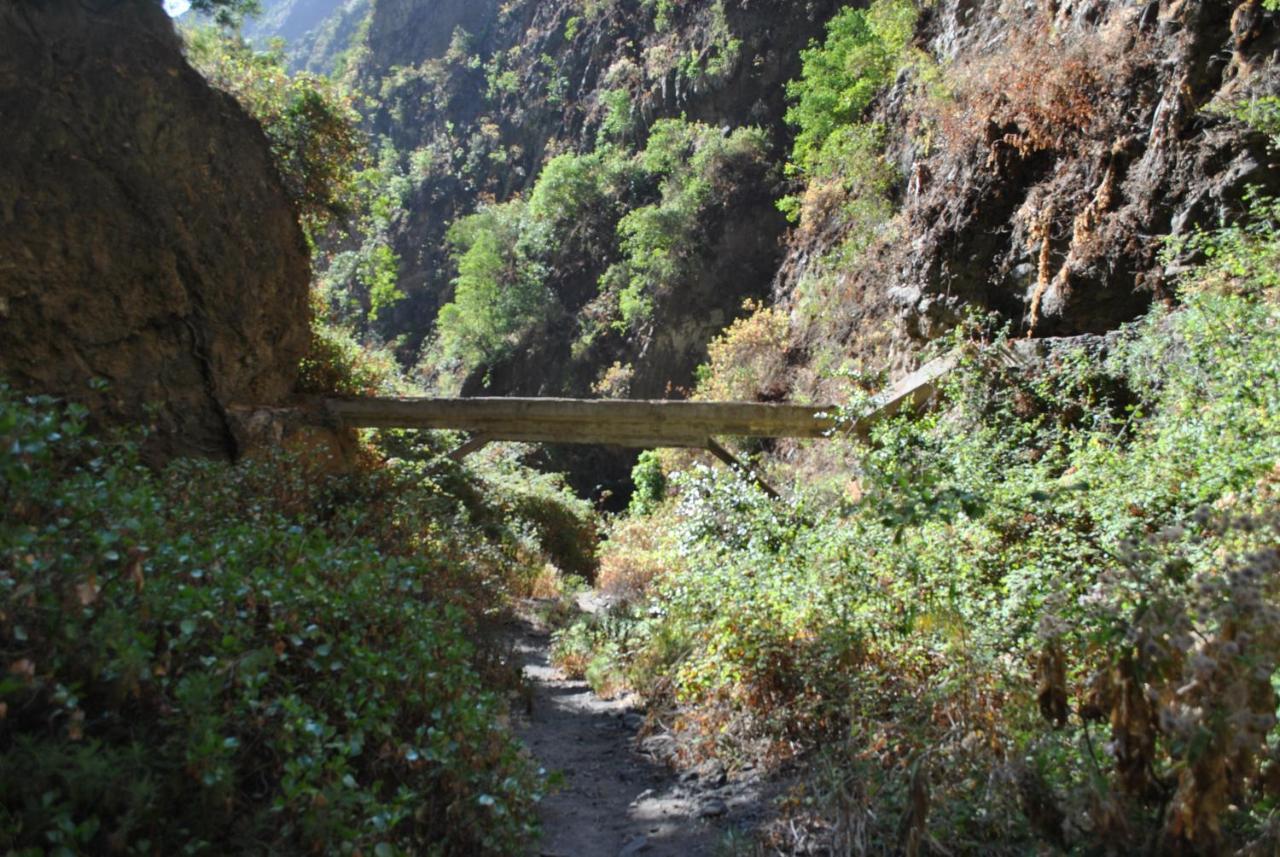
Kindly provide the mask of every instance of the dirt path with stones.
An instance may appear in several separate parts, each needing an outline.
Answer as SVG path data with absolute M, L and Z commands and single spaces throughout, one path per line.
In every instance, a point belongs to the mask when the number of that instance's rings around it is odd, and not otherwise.
M 584 681 L 566 680 L 549 662 L 549 634 L 528 622 L 521 623 L 514 647 L 532 687 L 532 713 L 517 724 L 517 731 L 541 766 L 564 779 L 541 803 L 542 839 L 532 844 L 528 853 L 537 857 L 696 857 L 735 854 L 735 833 L 749 830 L 760 820 L 762 787 L 759 778 L 750 773 L 730 780 L 714 761 L 680 773 L 667 766 L 674 746 L 669 736 L 636 737 L 646 717 L 634 697 L 606 701 L 595 695 Z M 589 599 L 582 606 L 592 609 Z

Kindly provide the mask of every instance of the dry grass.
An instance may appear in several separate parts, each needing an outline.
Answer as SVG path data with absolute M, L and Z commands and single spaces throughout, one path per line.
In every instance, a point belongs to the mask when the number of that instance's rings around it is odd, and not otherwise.
M 787 316 L 777 308 L 749 300 L 742 306 L 747 315 L 735 321 L 709 345 L 709 374 L 699 385 L 695 398 L 711 401 L 747 401 L 776 398 L 786 386 L 787 358 L 789 327 Z
M 664 570 L 664 562 L 658 552 L 661 541 L 651 520 L 643 518 L 628 518 L 622 520 L 613 530 L 603 548 L 597 580 L 597 590 L 614 603 L 637 603 L 646 596 L 652 583 Z
M 1010 153 L 1023 158 L 1040 151 L 1071 152 L 1082 146 L 1109 145 L 1126 106 L 1131 100 L 1134 72 L 1158 59 L 1153 46 L 1137 32 L 1130 10 L 1110 15 L 1104 27 L 1088 27 L 1057 21 L 1043 10 L 1020 25 L 1011 25 L 1007 39 L 986 53 L 964 61 L 949 71 L 950 98 L 936 99 L 930 107 L 944 147 L 960 153 L 978 142 L 988 147 L 991 167 Z

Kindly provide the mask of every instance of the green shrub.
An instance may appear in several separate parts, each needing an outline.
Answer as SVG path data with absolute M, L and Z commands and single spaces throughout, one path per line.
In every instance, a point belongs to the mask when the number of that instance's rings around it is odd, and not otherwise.
M 343 220 L 359 206 L 356 182 L 359 161 L 365 153 L 365 141 L 357 126 L 358 118 L 348 97 L 326 78 L 306 73 L 288 75 L 282 50 L 256 51 L 242 37 L 213 28 L 187 30 L 185 45 L 188 59 L 212 85 L 231 94 L 261 125 L 268 138 L 275 163 L 309 239 L 317 238 L 330 222 Z M 222 6 L 247 5 L 239 0 L 229 0 Z
M 892 212 L 887 193 L 897 176 L 883 158 L 883 128 L 863 119 L 874 98 L 892 83 L 898 72 L 914 58 L 909 46 L 919 12 L 914 0 L 876 0 L 864 9 L 850 7 L 841 11 L 827 24 L 827 38 L 821 46 L 815 43 L 802 53 L 803 69 L 801 78 L 788 84 L 787 93 L 792 102 L 785 119 L 798 128 L 789 171 L 804 178 L 809 186 L 805 194 L 785 197 L 778 205 L 794 221 L 810 221 L 813 214 L 828 207 L 832 188 L 839 188 L 846 200 L 842 204 L 860 232 L 865 233 L 888 218 Z
M 901 65 L 918 16 L 917 6 L 910 0 L 876 0 L 866 8 L 849 7 L 837 14 L 827 25 L 827 38 L 821 46 L 815 43 L 802 53 L 803 70 L 801 79 L 788 84 L 788 95 L 794 102 L 787 114 L 787 120 L 798 128 L 792 161 L 802 170 L 812 171 L 823 161 L 828 141 L 841 129 L 858 123 L 876 95 L 892 82 Z
M 259 0 L 191 0 L 191 9 L 202 14 L 212 16 L 219 26 L 226 27 L 236 27 L 243 21 L 244 17 L 258 14 L 261 10 Z
M 443 375 L 464 375 L 503 359 L 522 337 L 554 315 L 560 304 L 551 287 L 554 273 L 573 266 L 582 258 L 617 259 L 601 276 L 595 309 L 617 307 L 617 319 L 582 318 L 586 342 L 611 325 L 618 331 L 635 330 L 650 320 L 655 299 L 680 287 L 691 274 L 706 239 L 702 225 L 711 209 L 723 205 L 747 178 L 766 173 L 767 137 L 759 128 L 740 128 L 728 135 L 702 124 L 673 119 L 654 122 L 646 148 L 634 157 L 608 144 L 589 154 L 563 154 L 548 161 L 528 198 L 487 206 L 455 223 L 448 234 L 458 269 L 454 300 L 442 307 L 437 320 L 437 345 L 425 359 L 429 369 Z
M 548 313 L 551 299 L 543 283 L 543 269 L 537 260 L 543 244 L 525 216 L 525 202 L 519 200 L 490 206 L 453 224 L 447 235 L 458 267 L 454 298 L 441 308 L 437 321 L 437 333 L 444 359 L 460 362 L 467 370 L 491 363 L 507 353 L 524 333 Z
M 469 636 L 518 571 L 507 547 L 481 537 L 421 467 L 407 465 L 331 478 L 287 457 L 234 465 L 188 460 L 156 473 L 141 466 L 133 444 L 86 435 L 84 412 L 0 390 L 0 657 L 0 849 L 8 853 L 264 853 L 469 854 L 515 852 L 529 834 L 537 786 L 512 739 L 497 725 L 504 706 L 482 686 Z
M 634 489 L 630 501 L 629 514 L 637 516 L 649 514 L 665 499 L 667 484 L 660 457 L 656 451 L 646 450 L 640 454 L 631 476 Z
M 533 474 L 512 458 L 477 465 L 476 472 L 488 490 L 488 503 L 507 527 L 528 527 L 539 549 L 563 574 L 589 580 L 595 577 L 600 536 L 594 511 L 590 503 L 574 495 L 559 473 Z
M 759 128 L 740 128 L 727 135 L 701 123 L 691 123 L 679 118 L 655 121 L 647 143 L 638 160 L 645 172 L 661 179 L 661 198 L 655 203 L 632 208 L 619 220 L 617 230 L 622 258 L 601 277 L 601 291 L 617 292 L 620 318 L 616 324 L 620 330 L 635 330 L 650 321 L 655 298 L 680 287 L 682 281 L 691 274 L 699 250 L 705 242 L 702 226 L 710 209 L 724 204 L 737 185 L 738 178 L 753 168 L 763 172 L 768 146 L 766 134 Z
M 622 141 L 630 139 L 637 131 L 638 118 L 629 89 L 619 87 L 606 90 L 600 96 L 605 112 L 600 127 L 600 138 L 605 141 Z
M 317 319 L 312 323 L 310 344 L 307 355 L 300 361 L 298 388 L 304 394 L 352 396 L 392 395 L 406 391 L 397 362 L 392 354 L 384 350 L 362 345 L 348 328 L 322 319 Z
M 593 223 L 617 206 L 619 174 L 626 168 L 620 163 L 621 157 L 615 150 L 605 149 L 583 155 L 568 153 L 552 158 L 543 169 L 529 197 L 527 217 L 548 234 L 543 246 L 551 247 L 572 241 L 574 234 L 589 230 Z
M 748 752 L 783 757 L 822 746 L 841 783 L 812 805 L 828 817 L 815 821 L 800 802 L 789 822 L 863 831 L 870 850 L 897 848 L 901 818 L 959 853 L 1023 853 L 1046 846 L 1079 853 L 1152 846 L 1163 853 L 1218 853 L 1250 845 L 1260 854 L 1275 847 L 1277 668 L 1280 660 L 1280 360 L 1280 300 L 1273 274 L 1280 249 L 1276 203 L 1255 199 L 1251 218 L 1173 247 L 1205 260 L 1186 280 L 1178 310 L 1159 309 L 1118 338 L 1106 358 L 1082 349 L 1058 355 L 1037 373 L 1005 368 L 970 355 L 948 382 L 943 409 L 881 424 L 858 456 L 859 501 L 799 490 L 789 502 L 771 502 L 729 473 L 696 469 L 672 477 L 677 500 L 646 525 L 661 543 L 649 552 L 679 559 L 653 578 L 624 646 L 598 642 L 593 649 L 658 704 L 673 706 L 677 728 L 731 759 Z M 928 794 L 928 817 L 910 815 L 922 787 Z

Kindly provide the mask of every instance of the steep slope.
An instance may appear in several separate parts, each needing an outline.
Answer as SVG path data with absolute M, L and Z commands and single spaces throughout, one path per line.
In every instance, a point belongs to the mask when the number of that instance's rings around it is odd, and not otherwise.
M 123 3 L 58 1 L 34 5 L 8 1 L 0 6 L 0 115 L 12 118 L 0 146 L 0 374 L 17 386 L 84 402 L 103 420 L 153 425 L 152 452 L 227 456 L 235 450 L 224 412 L 229 404 L 277 402 L 291 392 L 308 335 L 308 253 L 297 220 L 276 173 L 262 131 L 228 96 L 212 90 L 184 60 L 172 25 L 156 3 L 140 0 Z
M 866 195 L 854 164 L 808 186 L 800 226 L 794 234 L 773 292 L 792 315 L 789 339 L 803 351 L 840 350 L 872 368 L 907 365 L 920 345 L 954 326 L 971 309 L 995 311 L 1022 335 L 1047 336 L 1106 331 L 1137 316 L 1154 300 L 1170 300 L 1173 278 L 1188 260 L 1165 264 L 1160 237 L 1185 236 L 1241 214 L 1251 184 L 1275 191 L 1280 181 L 1264 135 L 1229 117 L 1234 104 L 1277 92 L 1276 49 L 1280 41 L 1275 15 L 1257 2 L 1052 3 L 1042 7 L 991 0 L 983 3 L 945 2 L 923 7 L 897 77 L 859 121 L 884 133 L 879 152 L 892 176 L 887 195 L 898 215 L 882 226 L 853 264 L 844 249 L 858 245 L 856 202 Z M 817 301 L 825 307 L 821 317 L 805 318 L 804 306 Z
M 759 124 L 772 135 L 776 161 L 785 150 L 782 84 L 800 70 L 794 47 L 819 34 L 835 2 L 746 4 L 731 2 L 684 4 L 662 13 L 651 3 L 425 3 L 414 0 L 384 0 L 374 8 L 359 70 L 365 91 L 376 94 L 370 125 L 407 157 L 414 186 L 396 245 L 402 259 L 402 284 L 411 296 L 381 327 L 386 336 L 406 334 L 413 349 L 429 334 L 439 306 L 451 298 L 454 272 L 444 238 L 448 225 L 486 199 L 503 200 L 531 188 L 547 161 L 562 152 L 589 152 L 599 147 L 601 126 L 614 114 L 619 146 L 641 147 L 654 120 L 675 116 L 727 129 Z M 777 259 L 777 242 L 786 224 L 770 210 L 773 191 L 762 174 L 745 211 L 731 215 L 729 205 L 713 213 L 708 232 L 730 247 L 753 250 L 741 269 L 703 287 L 721 298 L 707 321 L 693 335 L 703 339 L 733 316 L 744 297 L 764 293 Z M 595 279 L 610 261 L 601 253 L 551 288 L 568 299 L 570 314 L 596 291 Z M 650 391 L 657 394 L 669 383 L 688 385 L 695 362 L 688 355 L 656 371 Z M 563 379 L 555 386 L 586 392 L 580 383 Z M 713 237 L 705 249 L 718 257 Z
M 692 393 L 710 339 L 741 315 L 744 298 L 765 298 L 773 305 L 719 351 L 737 363 L 735 384 L 703 384 L 709 395 L 841 399 L 847 392 L 836 368 L 905 371 L 921 348 L 976 310 L 1033 337 L 1105 331 L 1140 314 L 1154 300 L 1171 300 L 1170 279 L 1189 259 L 1165 263 L 1160 236 L 1185 236 L 1243 210 L 1248 186 L 1277 186 L 1264 136 L 1229 116 L 1233 103 L 1275 91 L 1276 16 L 1260 2 L 1057 3 L 1042 7 L 1003 2 L 749 2 L 745 0 L 473 3 L 379 0 L 352 55 L 351 76 L 365 96 L 367 123 L 400 173 L 399 206 L 386 229 L 407 298 L 370 321 L 371 331 L 434 382 L 471 394 L 679 396 Z M 525 290 L 517 317 L 503 319 L 480 356 L 463 359 L 439 346 L 441 311 L 458 302 L 459 269 L 477 237 L 450 230 L 468 217 L 523 198 L 530 210 L 500 209 L 506 271 L 489 282 L 491 297 Z M 759 129 L 763 141 L 748 156 L 677 175 L 651 147 L 673 118 L 686 123 L 685 164 L 740 132 Z M 802 103 L 809 59 L 838 79 L 823 121 L 839 145 L 815 154 Z M 588 462 L 560 457 L 582 484 L 615 482 L 631 458 L 609 455 Z M 555 200 L 573 223 L 533 210 L 568 173 L 583 184 Z M 750 331 L 764 330 L 775 356 L 752 369 Z M 843 39 L 848 53 L 815 58 L 822 42 Z M 681 189 L 712 185 L 682 212 Z M 773 206 L 789 194 L 792 227 Z
M 1257 3 L 1067 3 L 1041 9 L 993 1 L 980 4 L 946 2 L 921 9 L 912 46 L 921 61 L 909 63 L 865 118 L 884 129 L 883 156 L 893 174 L 889 197 L 902 210 L 895 229 L 856 269 L 831 263 L 850 230 L 842 193 L 822 187 L 792 239 L 773 293 L 786 299 L 817 278 L 840 280 L 838 290 L 857 296 L 838 336 L 845 344 L 892 335 L 894 361 L 956 322 L 966 307 L 992 308 L 1038 336 L 1100 331 L 1137 315 L 1153 297 L 1167 296 L 1166 277 L 1149 235 L 1185 234 L 1239 208 L 1246 185 L 1271 182 L 1263 136 L 1202 109 L 1265 91 L 1273 79 L 1274 16 Z M 623 138 L 638 146 L 656 118 L 679 115 L 725 128 L 760 123 L 782 152 L 790 145 L 782 83 L 799 76 L 799 54 L 841 4 L 647 3 L 437 3 L 385 0 L 373 11 L 362 70 L 368 91 L 380 93 L 372 127 L 416 158 L 415 191 L 397 244 L 411 298 L 384 326 L 386 335 L 407 333 L 412 347 L 428 332 L 436 309 L 449 298 L 453 271 L 444 242 L 445 227 L 484 198 L 504 199 L 530 188 L 550 156 L 562 151 L 591 151 L 612 111 L 622 111 Z M 751 211 L 726 223 L 754 246 L 770 245 L 783 227 Z M 758 277 L 728 276 L 736 300 L 759 293 Z M 655 372 L 679 387 L 688 380 L 667 367 Z M 584 281 L 605 266 L 586 259 Z M 766 254 L 748 261 L 753 270 L 774 260 Z M 695 298 L 687 315 L 705 316 Z M 722 296 L 724 282 L 707 289 Z
M 341 55 L 350 48 L 370 10 L 370 0 L 267 0 L 261 4 L 261 13 L 246 20 L 243 26 L 244 36 L 261 47 L 267 47 L 273 39 L 283 39 L 290 71 L 304 70 L 324 74 L 332 73 Z

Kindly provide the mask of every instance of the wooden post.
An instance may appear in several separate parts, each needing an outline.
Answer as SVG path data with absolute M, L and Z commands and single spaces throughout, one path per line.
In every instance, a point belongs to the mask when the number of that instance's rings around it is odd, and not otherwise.
M 743 464 L 730 452 L 713 438 L 708 437 L 706 441 L 706 449 L 733 469 L 740 471 L 743 476 L 758 486 L 766 495 L 775 500 L 780 499 L 780 495 L 753 469 Z
M 474 452 L 478 451 L 490 442 L 491 438 L 485 434 L 479 433 L 474 435 L 453 451 L 449 453 L 447 457 L 455 462 L 460 462 L 467 456 Z

